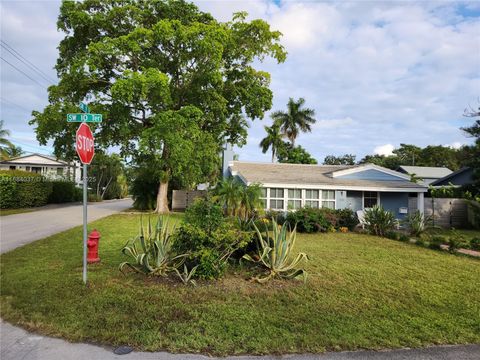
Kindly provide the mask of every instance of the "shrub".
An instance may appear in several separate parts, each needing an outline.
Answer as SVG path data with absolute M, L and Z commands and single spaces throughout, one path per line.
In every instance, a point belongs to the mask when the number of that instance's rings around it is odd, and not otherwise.
M 291 226 L 296 226 L 297 231 L 304 233 L 325 232 L 330 228 L 331 224 L 326 218 L 323 212 L 318 209 L 306 207 L 288 213 L 286 220 Z
M 131 183 L 130 192 L 134 201 L 133 206 L 135 209 L 142 210 L 151 210 L 155 209 L 159 185 L 160 181 L 158 176 L 153 169 L 146 167 L 141 167 L 133 170 L 133 179 Z
M 415 239 L 415 245 L 419 246 L 423 246 L 422 247 L 426 245 L 425 240 L 421 237 L 419 237 Z
M 386 210 L 381 206 L 377 205 L 373 207 L 365 210 L 364 220 L 365 224 L 365 228 L 372 234 L 379 236 L 383 236 L 389 231 L 393 230 L 396 224 L 396 220 L 394 216 L 391 212 Z
M 251 233 L 240 230 L 234 221 L 227 222 L 223 215 L 221 207 L 209 198 L 197 199 L 191 207 L 186 211 L 184 223 L 175 233 L 174 249 L 178 252 L 183 253 L 188 253 L 187 262 L 187 266 L 190 268 L 197 266 L 194 276 L 203 279 L 213 279 L 222 276 L 225 270 L 227 262 L 231 255 L 236 251 L 245 248 L 251 240 Z
M 272 219 L 274 219 L 277 224 L 282 225 L 284 224 L 287 219 L 285 212 L 281 211 L 271 210 L 269 210 L 265 212 L 264 217 L 265 218 L 269 221 Z
M 393 240 L 399 240 L 399 238 L 400 234 L 394 231 L 388 231 L 385 233 L 385 237 L 390 239 Z
M 256 277 L 255 280 L 261 283 L 265 282 L 274 277 L 278 277 L 290 279 L 295 278 L 301 275 L 306 279 L 306 274 L 305 270 L 297 267 L 301 260 L 308 260 L 306 253 L 298 253 L 295 257 L 293 250 L 296 238 L 296 227 L 288 235 L 289 225 L 284 223 L 279 230 L 278 224 L 274 221 L 273 225 L 272 238 L 270 238 L 267 231 L 265 238 L 257 227 L 256 230 L 259 242 L 259 246 L 257 255 L 260 260 L 256 260 L 246 253 L 243 258 L 249 261 L 262 265 L 268 272 L 261 277 Z
M 200 227 L 190 224 L 184 224 L 176 231 L 175 236 L 174 249 L 178 252 L 183 252 L 188 253 L 187 262 L 187 266 L 191 268 L 198 266 L 195 273 L 195 277 L 206 279 L 212 279 L 220 277 L 224 272 L 228 260 L 233 252 L 247 245 L 250 239 L 249 235 L 234 228 L 231 224 L 225 223 L 217 229 L 209 234 Z
M 337 217 L 337 227 L 345 227 L 349 229 L 349 230 L 353 230 L 359 222 L 357 217 L 355 213 L 350 209 L 339 209 L 334 211 Z
M 399 235 L 398 240 L 404 242 L 408 242 L 410 241 L 410 237 L 407 235 L 402 233 L 400 234 Z
M 207 197 L 208 198 L 197 198 L 194 202 L 185 212 L 185 222 L 203 229 L 209 234 L 219 228 L 225 221 L 222 209 L 220 205 L 214 202 L 211 198 Z
M 297 225 L 298 232 L 304 232 L 308 233 L 319 232 L 333 232 L 342 228 L 346 228 L 352 231 L 358 223 L 355 213 L 349 209 L 341 209 L 335 210 L 327 208 L 319 208 L 321 209 L 306 207 L 296 211 L 288 212 L 286 219 L 291 226 Z
M 480 237 L 475 237 L 470 240 L 470 247 L 473 251 L 474 250 L 480 251 Z
M 435 250 L 441 250 L 441 245 L 445 243 L 445 238 L 441 236 L 435 235 L 437 236 L 432 236 L 429 242 L 429 243 L 428 247 Z
M 17 170 L 4 170 L 0 172 L 0 208 L 15 208 L 36 207 L 46 205 L 49 197 L 52 191 L 52 184 L 39 174 Z
M 456 252 L 456 250 L 460 248 L 465 246 L 465 241 L 462 235 L 455 230 L 453 229 L 451 234 L 448 238 L 447 244 L 449 247 L 448 251 L 452 253 Z
M 80 188 L 80 198 L 78 198 L 79 192 L 78 192 L 74 182 L 66 181 L 52 181 L 52 191 L 47 202 L 52 203 L 63 203 L 67 202 L 80 201 L 82 198 L 82 191 Z

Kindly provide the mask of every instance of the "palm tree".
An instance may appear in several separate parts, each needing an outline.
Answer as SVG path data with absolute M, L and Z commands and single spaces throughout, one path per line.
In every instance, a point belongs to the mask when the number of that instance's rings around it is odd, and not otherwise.
M 6 129 L 3 128 L 4 124 L 4 120 L 0 120 L 0 156 L 2 160 L 4 159 L 8 159 L 10 158 L 9 154 L 9 150 L 15 146 L 6 138 L 10 135 L 10 131 Z
M 261 196 L 262 192 L 262 188 L 260 184 L 250 184 L 252 185 L 243 187 L 241 196 L 240 209 L 241 214 L 238 214 L 243 216 L 244 220 L 246 220 L 252 216 L 254 211 L 262 207 Z
M 280 126 L 274 123 L 271 127 L 264 126 L 267 136 L 261 140 L 260 144 L 263 154 L 267 152 L 269 148 L 271 148 L 272 154 L 272 163 L 273 163 L 278 150 L 282 146 L 283 140 L 282 141 L 283 135 L 280 131 Z
M 300 132 L 311 132 L 311 126 L 316 122 L 314 109 L 304 108 L 305 100 L 303 97 L 296 101 L 292 98 L 290 98 L 287 104 L 287 112 L 279 111 L 274 112 L 271 116 L 275 123 L 279 125 L 282 132 L 290 141 L 293 147 L 295 147 L 295 140 Z
M 215 189 L 215 194 L 223 205 L 224 205 L 225 211 L 227 215 L 236 215 L 237 210 L 240 206 L 242 199 L 243 186 L 233 177 L 231 177 L 221 180 Z

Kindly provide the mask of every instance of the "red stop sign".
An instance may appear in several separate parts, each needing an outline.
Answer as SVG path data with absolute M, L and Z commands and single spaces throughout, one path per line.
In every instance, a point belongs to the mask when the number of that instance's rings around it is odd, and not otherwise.
M 81 123 L 76 133 L 76 150 L 78 155 L 80 159 L 83 164 L 90 164 L 93 158 L 94 154 L 94 139 L 92 131 L 86 123 Z

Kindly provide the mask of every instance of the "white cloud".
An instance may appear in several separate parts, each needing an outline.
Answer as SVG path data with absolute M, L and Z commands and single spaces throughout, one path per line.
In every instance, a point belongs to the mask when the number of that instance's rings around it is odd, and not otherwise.
M 197 4 L 201 9 L 210 12 L 221 21 L 229 20 L 233 12 L 245 10 L 250 13 L 249 19 L 262 18 L 284 34 L 282 41 L 288 52 L 287 62 L 279 65 L 273 60 L 255 66 L 271 73 L 274 97 L 273 110 L 284 109 L 289 97 L 305 97 L 307 106 L 315 109 L 318 121 L 311 134 L 301 134 L 297 141 L 319 160 L 329 154 L 354 153 L 359 158 L 372 151 L 372 146 L 379 145 L 380 151 L 388 151 L 387 145 L 405 143 L 421 146 L 432 144 L 461 144 L 472 141 L 459 130 L 460 126 L 468 125 L 462 117 L 463 109 L 470 104 L 475 104 L 480 93 L 480 44 L 477 37 L 480 32 L 479 16 L 465 15 L 466 10 L 476 11 L 473 3 L 439 2 L 302 2 L 257 0 L 237 1 L 218 1 L 198 0 Z M 2 38 L 51 76 L 58 52 L 56 48 L 63 34 L 57 32 L 55 23 L 60 2 L 1 2 Z M 46 91 L 2 63 L 1 78 L 2 96 L 26 109 L 38 108 L 46 102 Z M 237 151 L 244 160 L 269 160 L 269 154 L 261 154 L 258 142 L 264 135 L 263 125 L 269 125 L 267 113 L 265 122 L 255 121 L 251 126 L 248 144 Z M 33 132 L 27 123 L 30 118 L 29 112 L 8 106 L 2 100 L 2 115 L 11 131 Z
M 449 147 L 453 149 L 459 149 L 463 146 L 466 145 L 460 142 L 454 142 L 450 144 L 447 144 L 444 146 Z
M 312 128 L 312 132 L 318 129 L 336 129 L 348 126 L 355 124 L 355 122 L 352 118 L 348 117 L 344 117 L 346 118 L 334 119 L 318 119 L 316 123 L 315 123 Z
M 384 144 L 386 145 L 381 145 L 374 148 L 373 153 L 375 154 L 389 156 L 389 155 L 393 155 L 393 150 L 396 148 L 391 144 Z

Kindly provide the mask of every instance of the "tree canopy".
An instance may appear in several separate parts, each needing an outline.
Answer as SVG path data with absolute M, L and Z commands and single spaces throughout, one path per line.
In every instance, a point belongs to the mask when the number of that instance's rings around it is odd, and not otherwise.
M 296 102 L 293 98 L 289 98 L 287 105 L 287 111 L 276 111 L 271 114 L 274 123 L 278 125 L 283 134 L 289 139 L 293 147 L 295 147 L 295 142 L 299 132 L 311 132 L 311 127 L 316 121 L 314 117 L 316 112 L 313 109 L 305 107 L 305 98 L 299 98 Z
M 225 141 L 242 146 L 246 140 L 248 120 L 261 119 L 272 104 L 272 93 L 269 87 L 270 75 L 253 67 L 253 62 L 269 56 L 280 62 L 285 61 L 286 53 L 279 42 L 281 34 L 274 30 L 263 20 L 246 21 L 246 13 L 236 13 L 231 21 L 224 23 L 216 21 L 210 14 L 202 12 L 194 5 L 181 0 L 157 0 L 147 1 L 125 0 L 88 0 L 81 2 L 62 2 L 57 25 L 66 34 L 59 46 L 60 53 L 56 67 L 60 83 L 49 88 L 49 104 L 42 112 L 34 111 L 31 123 L 36 126 L 37 139 L 44 145 L 52 138 L 56 156 L 71 160 L 75 155 L 73 140 L 77 125 L 65 122 L 66 113 L 78 112 L 77 106 L 80 101 L 88 101 L 92 112 L 103 114 L 104 121 L 94 126 L 96 141 L 99 147 L 117 146 L 122 156 L 149 162 L 155 165 L 160 182 L 157 205 L 157 212 L 168 211 L 166 193 L 169 179 L 180 172 L 189 185 L 203 181 L 216 170 L 218 152 Z
M 341 156 L 327 155 L 324 159 L 323 164 L 326 165 L 355 165 L 355 163 L 356 155 L 350 154 L 345 154 Z
M 317 160 L 312 157 L 304 148 L 299 145 L 295 146 L 288 142 L 284 142 L 282 146 L 278 150 L 278 161 L 281 163 L 306 164 L 317 164 Z

